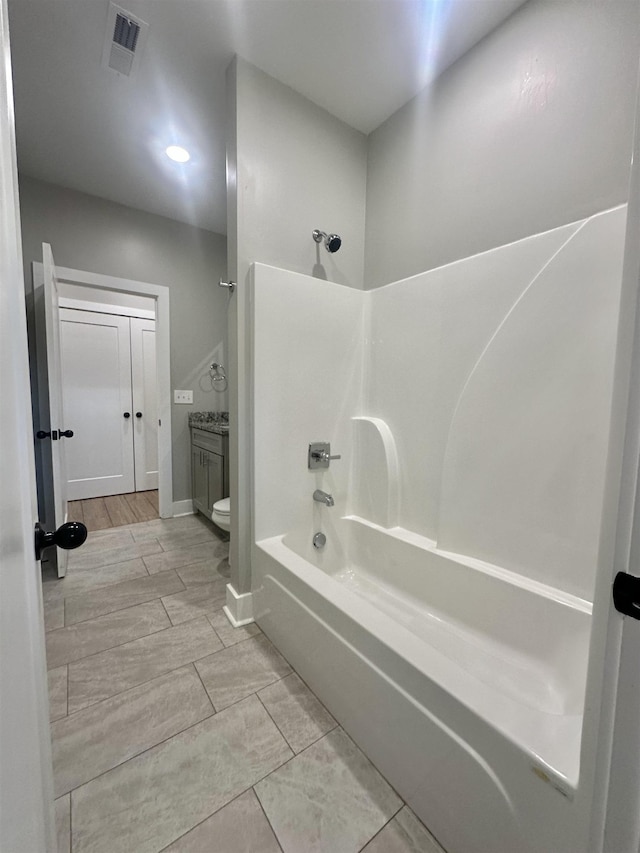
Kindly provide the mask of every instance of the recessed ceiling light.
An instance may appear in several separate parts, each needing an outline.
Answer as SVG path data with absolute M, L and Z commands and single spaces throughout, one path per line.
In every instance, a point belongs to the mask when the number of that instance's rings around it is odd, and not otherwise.
M 168 157 L 174 161 L 180 163 L 186 163 L 190 158 L 189 152 L 183 147 L 175 145 L 171 145 L 166 148 L 165 152 Z

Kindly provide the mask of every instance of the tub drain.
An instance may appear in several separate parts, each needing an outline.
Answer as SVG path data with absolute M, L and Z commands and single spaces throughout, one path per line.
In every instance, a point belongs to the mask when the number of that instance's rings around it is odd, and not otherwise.
M 318 532 L 313 537 L 313 546 L 317 549 L 324 547 L 326 543 L 326 537 L 324 533 Z

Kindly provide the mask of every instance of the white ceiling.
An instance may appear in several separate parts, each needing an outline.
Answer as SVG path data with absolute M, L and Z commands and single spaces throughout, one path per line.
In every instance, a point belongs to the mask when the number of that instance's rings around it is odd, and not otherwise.
M 19 164 L 22 173 L 221 233 L 226 232 L 225 149 L 225 69 L 236 52 L 358 130 L 369 133 L 518 7 L 525 0 L 121 0 L 118 4 L 150 25 L 136 77 L 123 78 L 101 66 L 109 0 L 9 0 Z M 183 144 L 193 155 L 187 166 L 172 165 L 163 152 L 168 143 Z

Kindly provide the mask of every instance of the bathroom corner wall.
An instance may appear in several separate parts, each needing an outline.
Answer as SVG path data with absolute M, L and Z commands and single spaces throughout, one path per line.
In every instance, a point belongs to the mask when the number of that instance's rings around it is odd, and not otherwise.
M 370 135 L 368 158 L 365 287 L 373 288 L 578 220 L 627 201 L 640 31 L 640 4 L 626 0 L 566 2 L 555 0 L 529 0 L 499 27 Z
M 251 355 L 248 331 L 249 266 L 255 261 L 357 289 L 363 289 L 366 174 L 366 138 L 299 94 L 238 57 L 228 69 L 228 231 L 229 247 L 236 246 L 228 268 L 235 271 L 239 291 L 232 297 L 230 341 L 237 341 L 236 358 L 231 365 L 231 429 L 238 432 L 231 436 L 232 520 L 231 549 L 232 581 L 238 593 L 248 592 L 251 584 L 250 565 L 251 524 L 249 451 L 251 431 L 248 366 Z M 310 233 L 315 228 L 340 234 L 344 241 L 340 251 L 332 256 L 314 242 Z M 290 348 L 291 359 L 297 353 Z

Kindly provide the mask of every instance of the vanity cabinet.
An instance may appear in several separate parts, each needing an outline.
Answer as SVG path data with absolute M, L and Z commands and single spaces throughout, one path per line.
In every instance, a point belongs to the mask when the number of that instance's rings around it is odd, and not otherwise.
M 228 482 L 228 436 L 215 434 L 202 429 L 192 428 L 191 458 L 192 462 L 192 497 L 195 508 L 210 518 L 214 503 L 229 495 Z

